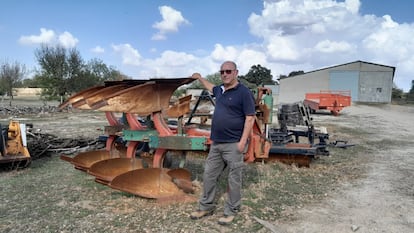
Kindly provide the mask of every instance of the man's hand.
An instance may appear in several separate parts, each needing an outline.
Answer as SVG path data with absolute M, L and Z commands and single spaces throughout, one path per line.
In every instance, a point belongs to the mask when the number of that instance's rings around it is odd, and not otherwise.
M 237 144 L 237 145 L 239 152 L 243 153 L 243 154 L 247 152 L 246 143 L 246 142 L 239 141 Z
M 212 90 L 214 86 L 212 83 L 211 83 L 206 79 L 201 76 L 201 74 L 197 73 L 192 73 L 194 74 L 190 77 L 194 79 L 194 80 L 198 80 L 209 92 L 212 92 Z
M 200 74 L 198 73 L 193 73 L 191 77 L 192 78 L 196 80 L 198 80 L 202 78 Z

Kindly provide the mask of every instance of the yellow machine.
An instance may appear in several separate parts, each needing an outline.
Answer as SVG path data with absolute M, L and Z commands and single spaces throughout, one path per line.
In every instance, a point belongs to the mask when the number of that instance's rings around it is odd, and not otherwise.
M 1 130 L 0 139 L 0 163 L 11 168 L 23 168 L 28 166 L 31 161 L 31 157 L 29 152 L 27 148 L 26 131 L 26 125 L 14 120 L 11 120 L 7 128 L 0 125 Z

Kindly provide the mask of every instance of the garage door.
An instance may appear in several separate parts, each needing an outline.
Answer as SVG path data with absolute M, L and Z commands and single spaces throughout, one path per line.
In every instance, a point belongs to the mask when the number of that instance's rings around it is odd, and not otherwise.
M 329 85 L 331 90 L 339 90 L 346 91 L 350 90 L 351 91 L 351 95 L 352 101 L 358 101 L 358 97 L 359 75 L 359 71 L 331 71 L 329 72 L 330 80 L 330 85 Z

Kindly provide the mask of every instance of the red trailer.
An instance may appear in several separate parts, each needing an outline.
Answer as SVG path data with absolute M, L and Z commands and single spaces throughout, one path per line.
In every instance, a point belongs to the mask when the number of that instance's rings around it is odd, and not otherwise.
M 333 115 L 337 116 L 343 108 L 351 105 L 351 91 L 334 91 L 328 90 L 326 91 L 320 91 L 320 93 L 305 93 L 305 99 L 303 102 L 304 106 L 309 108 L 312 113 L 318 110 L 329 110 Z

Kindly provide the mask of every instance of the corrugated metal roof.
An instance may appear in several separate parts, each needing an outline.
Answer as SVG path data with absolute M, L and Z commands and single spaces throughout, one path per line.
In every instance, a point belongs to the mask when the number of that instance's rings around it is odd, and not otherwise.
M 395 71 L 396 67 L 385 65 L 369 62 L 358 60 L 357 61 L 341 64 L 327 67 L 307 72 L 306 72 L 303 74 L 302 75 L 310 73 L 317 72 L 323 70 L 330 69 L 334 68 L 351 64 L 356 63 L 363 63 L 373 65 L 385 67 L 391 68 L 393 71 L 392 78 L 394 78 Z

